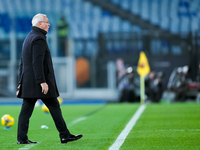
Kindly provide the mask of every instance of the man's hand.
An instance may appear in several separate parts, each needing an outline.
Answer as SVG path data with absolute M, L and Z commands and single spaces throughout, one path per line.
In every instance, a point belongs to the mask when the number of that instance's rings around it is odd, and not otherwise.
M 42 93 L 44 93 L 46 95 L 47 94 L 49 89 L 47 84 L 46 83 L 42 83 L 40 84 L 42 88 Z
M 20 87 L 22 85 L 19 84 L 18 88 L 17 86 L 18 91 L 16 92 L 16 96 L 18 96 Z

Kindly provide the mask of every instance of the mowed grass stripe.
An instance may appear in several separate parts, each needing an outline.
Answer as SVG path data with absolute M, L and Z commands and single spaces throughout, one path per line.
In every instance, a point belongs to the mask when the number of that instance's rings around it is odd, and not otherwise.
M 73 142 L 66 144 L 60 144 L 59 137 L 58 133 L 56 129 L 53 121 L 50 115 L 47 115 L 41 111 L 41 107 L 36 107 L 32 116 L 30 120 L 30 126 L 28 135 L 31 140 L 39 142 L 36 146 L 29 148 L 32 150 L 53 150 L 57 149 L 62 150 L 62 149 L 75 150 L 81 150 L 85 149 L 90 150 L 108 149 L 110 145 L 114 142 L 117 137 L 126 125 L 139 106 L 138 104 L 108 104 L 104 106 L 100 105 L 72 105 L 68 106 L 64 105 L 61 106 L 64 118 L 67 124 L 80 117 L 89 115 L 87 119 L 73 125 L 68 129 L 74 134 L 83 134 L 84 136 L 80 141 Z M 16 121 L 14 126 L 9 130 L 4 130 L 3 127 L 0 130 L 1 136 L 0 137 L 0 141 L 4 141 L 1 144 L 1 149 L 9 150 L 13 150 L 21 148 L 22 146 L 16 144 L 17 124 L 17 120 L 20 109 L 21 106 L 0 106 L 0 114 L 10 113 L 14 117 Z M 40 125 L 47 125 L 50 129 L 40 129 Z M 101 107 L 105 107 L 102 110 Z
M 133 128 L 137 121 L 138 120 L 145 109 L 146 107 L 145 105 L 141 105 L 130 120 L 127 124 L 126 126 L 117 138 L 115 142 L 113 143 L 109 149 L 110 150 L 118 150 L 124 142 L 126 138 L 130 132 L 132 128 Z
M 69 143 L 66 145 L 57 145 L 62 149 L 66 148 L 69 149 L 76 150 L 80 149 L 80 150 L 84 149 L 91 150 L 108 149 L 112 143 L 116 140 L 117 136 L 118 136 L 137 109 L 138 109 L 139 105 L 131 104 L 107 104 L 104 109 L 88 117 L 87 120 L 84 120 L 75 125 L 69 128 L 72 133 L 77 133 L 77 131 L 80 131 L 83 135 L 84 136 L 80 141 Z
M 37 145 L 37 147 L 30 148 L 34 150 L 41 149 L 47 150 L 52 149 L 62 149 L 81 150 L 85 149 L 90 150 L 108 149 L 112 143 L 116 140 L 117 136 L 118 136 L 137 109 L 138 109 L 139 105 L 131 104 L 107 104 L 102 110 L 97 112 L 94 114 L 89 116 L 87 119 L 80 122 L 69 128 L 72 133 L 77 134 L 81 133 L 84 137 L 81 140 L 74 142 L 69 143 L 65 145 L 66 144 L 61 144 L 58 142 L 53 141 L 53 139 L 49 138 L 45 138 L 46 142 L 44 141 L 39 145 Z M 89 106 L 78 106 L 79 109 L 88 110 Z M 51 146 L 48 146 L 50 141 L 51 144 L 52 142 Z M 86 107 L 87 109 L 84 108 Z
M 50 114 L 45 114 L 45 113 L 41 111 L 41 107 L 35 107 L 35 109 L 32 116 L 30 120 L 30 124 L 29 131 L 28 135 L 30 139 L 38 142 L 42 144 L 37 144 L 37 146 L 33 149 L 41 149 L 36 147 L 39 145 L 44 145 L 44 148 L 49 149 L 54 149 L 55 147 L 54 148 L 50 146 L 49 148 L 49 144 L 52 143 L 60 144 L 58 133 L 55 126 Z M 1 148 L 0 149 L 11 150 L 22 148 L 22 145 L 18 145 L 16 144 L 17 140 L 17 129 L 18 117 L 21 107 L 22 106 L 16 105 L 15 106 L 9 105 L 2 105 L 4 106 L 0 106 L 0 115 L 2 116 L 5 114 L 9 114 L 13 116 L 15 120 L 15 123 L 13 127 L 9 130 L 5 130 L 3 126 L 1 126 L 0 131 L 1 136 L 0 137 L 1 144 Z M 64 105 L 61 105 L 62 113 L 63 111 L 63 116 L 66 121 L 66 123 L 70 122 L 76 119 L 79 117 L 90 115 L 92 113 L 94 113 L 100 109 L 102 109 L 103 105 L 72 105 L 68 106 Z M 41 125 L 46 125 L 50 128 L 47 130 L 43 129 L 39 129 Z M 82 131 L 76 131 L 75 135 L 76 134 L 80 133 Z M 44 144 L 41 143 L 44 142 Z
M 163 149 L 184 149 L 200 149 L 199 139 L 200 139 L 200 104 L 173 104 L 167 105 L 158 104 L 156 105 L 149 105 L 145 110 L 128 136 L 120 149 L 148 149 L 152 150 Z M 46 115 L 41 111 L 41 107 L 36 108 L 30 122 L 30 127 L 29 134 L 30 140 L 34 140 L 42 143 L 40 143 L 30 149 L 33 150 L 37 150 L 41 149 L 46 150 L 63 149 L 80 150 L 84 149 L 91 150 L 97 150 L 101 149 L 104 150 L 109 148 L 126 125 L 139 106 L 138 104 L 110 104 L 104 106 L 106 107 L 87 118 L 87 119 L 80 122 L 69 128 L 72 133 L 77 134 L 81 133 L 85 136 L 79 141 L 66 144 L 60 144 L 58 133 L 50 115 Z M 22 146 L 16 144 L 17 118 L 20 110 L 20 106 L 0 106 L 0 115 L 9 114 L 15 118 L 15 125 L 9 130 L 5 130 L 1 126 L 0 131 L 1 150 L 13 150 L 18 149 Z M 66 123 L 68 123 L 78 118 L 86 115 L 95 110 L 100 109 L 101 105 L 95 105 L 93 106 L 89 105 L 69 106 L 63 105 L 62 108 Z M 44 123 L 49 126 L 49 130 L 43 130 L 39 127 Z
M 103 105 L 103 106 L 98 108 L 95 110 L 91 112 L 90 112 L 84 116 L 76 119 L 69 123 L 68 126 L 68 127 L 73 126 L 73 125 L 78 123 L 82 121 L 87 119 L 89 116 L 93 115 L 99 111 L 100 111 L 105 108 L 105 105 Z
M 101 133 L 102 138 L 98 138 L 102 141 L 102 143 L 97 150 L 104 150 L 109 149 L 109 148 L 115 141 L 121 132 L 123 130 L 138 108 L 139 108 L 140 104 L 132 104 L 128 103 L 130 104 L 119 104 L 109 105 L 109 109 L 108 107 L 107 111 L 101 112 L 104 114 L 100 115 L 107 118 L 101 118 L 104 120 L 103 127 Z M 100 143 L 99 141 L 96 142 Z
M 200 141 L 199 143 L 200 136 L 200 104 L 193 103 L 189 104 L 178 103 L 176 104 L 171 104 L 167 105 L 157 104 L 148 105 L 148 106 L 128 136 L 124 143 L 119 150 L 128 150 L 132 149 L 143 150 L 143 149 L 148 150 L 161 150 L 159 149 L 166 150 L 200 150 Z

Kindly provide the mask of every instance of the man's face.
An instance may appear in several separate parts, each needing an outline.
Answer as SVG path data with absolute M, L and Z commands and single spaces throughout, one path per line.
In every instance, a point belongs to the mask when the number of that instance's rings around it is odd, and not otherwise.
M 40 22 L 40 26 L 39 27 L 44 30 L 48 33 L 48 32 L 50 25 L 47 17 L 45 15 L 43 18 L 43 21 Z
M 155 76 L 155 73 L 154 72 L 150 72 L 149 76 L 152 80 Z

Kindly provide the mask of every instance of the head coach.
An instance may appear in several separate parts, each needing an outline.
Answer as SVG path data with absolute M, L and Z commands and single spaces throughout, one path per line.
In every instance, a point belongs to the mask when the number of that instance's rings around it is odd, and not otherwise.
M 57 99 L 59 94 L 56 83 L 52 61 L 51 55 L 46 40 L 46 35 L 48 32 L 50 24 L 46 15 L 44 14 L 38 14 L 33 17 L 32 22 L 32 29 L 24 40 L 22 48 L 22 54 L 21 61 L 19 69 L 19 83 L 18 90 L 16 94 L 18 98 L 23 98 L 23 102 L 19 116 L 18 121 L 17 144 L 35 144 L 38 142 L 33 142 L 29 140 L 27 135 L 28 131 L 29 124 L 29 120 L 31 116 L 34 109 L 35 104 L 38 99 L 41 99 L 48 108 L 56 126 L 57 130 L 58 130 L 61 143 L 65 143 L 76 140 L 80 139 L 83 135 L 74 135 L 70 133 L 63 118 L 59 103 Z

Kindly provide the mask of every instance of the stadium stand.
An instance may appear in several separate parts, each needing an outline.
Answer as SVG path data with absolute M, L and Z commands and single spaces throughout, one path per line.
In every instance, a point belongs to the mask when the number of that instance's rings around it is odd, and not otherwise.
M 0 27 L 1 39 L 9 38 L 8 34 L 13 27 L 16 31 L 17 35 L 21 35 L 24 37 L 31 27 L 31 17 L 38 12 L 46 13 L 50 19 L 51 27 L 55 26 L 61 14 L 64 14 L 70 26 L 70 30 L 69 37 L 72 39 L 97 39 L 100 32 L 106 33 L 111 32 L 141 32 L 145 27 L 145 23 L 151 29 L 163 31 L 169 31 L 170 34 L 187 34 L 192 31 L 195 32 L 199 30 L 199 25 L 198 27 L 200 10 L 198 9 L 200 5 L 200 1 L 196 0 L 191 1 L 187 0 L 114 0 L 100 0 L 102 1 L 94 0 L 57 0 L 56 2 L 52 0 L 44 0 L 42 3 L 38 0 L 18 0 L 14 1 L 8 0 L 0 0 Z M 113 8 L 117 8 L 117 11 L 122 13 L 121 15 L 114 12 Z M 94 48 L 90 45 L 97 45 L 97 43 L 89 45 L 92 52 Z M 125 16 L 129 14 L 132 18 L 123 17 L 123 12 Z M 135 21 L 132 21 L 134 17 Z
M 26 30 L 24 31 L 20 27 L 20 21 L 26 23 L 34 13 L 39 12 L 47 13 L 49 17 L 55 18 L 59 18 L 60 13 L 64 12 L 71 26 L 75 26 L 80 23 L 84 26 L 89 26 L 91 23 L 91 21 L 98 26 L 102 23 L 102 20 L 106 24 L 112 25 L 111 22 L 116 21 L 117 23 L 116 27 L 122 25 L 124 21 L 120 18 L 117 19 L 118 16 L 115 16 L 108 12 L 105 12 L 101 7 L 97 6 L 93 6 L 92 3 L 86 1 L 80 0 L 68 1 L 70 0 L 59 0 L 55 2 L 51 0 L 44 0 L 44 5 L 41 5 L 40 1 L 36 0 L 33 1 L 29 0 L 17 0 L 13 2 L 9 0 L 8 1 L 0 0 L 0 11 L 1 19 L 0 26 L 7 32 L 9 32 L 9 27 L 7 23 L 10 23 L 10 18 L 16 18 L 17 31 L 22 32 L 28 32 Z M 200 2 L 197 0 L 190 1 L 184 0 L 160 0 L 125 0 L 121 1 L 117 0 L 104 0 L 102 1 L 110 2 L 124 10 L 132 13 L 132 14 L 140 16 L 141 19 L 145 20 L 149 20 L 151 24 L 158 25 L 164 29 L 169 29 L 173 33 L 180 33 L 181 31 L 185 32 L 194 31 L 198 30 L 197 25 L 199 19 L 198 16 L 199 12 L 198 7 Z M 74 34 L 76 38 L 81 38 L 82 34 L 76 35 L 73 31 L 71 35 L 74 39 Z M 86 30 L 89 39 L 91 31 Z M 187 22 L 186 28 L 182 27 L 185 21 Z M 99 32 L 100 27 L 94 32 Z M 53 11 L 56 15 L 49 13 Z M 107 30 L 112 31 L 113 27 Z M 170 25 L 163 26 L 165 23 Z M 178 30 L 180 26 L 181 28 L 180 32 Z M 123 28 L 120 28 L 122 32 Z M 82 37 L 85 37 L 84 33 Z M 20 16 L 23 14 L 23 17 Z
M 31 17 L 35 14 L 39 12 L 47 14 L 50 20 L 51 26 L 54 27 L 59 19 L 61 14 L 64 14 L 69 24 L 70 28 L 69 38 L 73 39 L 87 39 L 91 44 L 85 44 L 81 41 L 75 40 L 74 46 L 81 48 L 81 46 L 75 46 L 78 45 L 86 45 L 86 49 L 91 49 L 91 54 L 87 52 L 88 55 L 93 55 L 98 53 L 94 51 L 94 46 L 97 45 L 97 40 L 99 33 L 120 32 L 136 32 L 140 33 L 147 28 L 148 29 L 158 31 L 168 31 L 168 34 L 187 34 L 192 31 L 195 32 L 199 30 L 199 16 L 200 12 L 199 8 L 200 4 L 200 0 L 195 0 L 191 1 L 187 0 L 120 0 L 70 0 L 59 0 L 55 1 L 51 0 L 45 0 L 41 2 L 40 0 L 0 0 L 0 39 L 9 39 L 9 34 L 11 30 L 14 27 L 18 37 L 24 38 L 27 32 L 29 32 L 31 27 Z M 76 56 L 80 53 L 76 52 Z
M 8 34 L 10 30 L 11 18 L 15 18 L 15 28 L 17 32 L 22 33 L 30 31 L 31 24 L 29 23 L 32 15 L 38 12 L 42 12 L 47 14 L 51 18 L 57 21 L 61 13 L 65 14 L 71 28 L 71 32 L 70 34 L 71 38 L 97 38 L 99 32 L 124 32 L 131 31 L 136 25 L 131 24 L 129 20 L 123 20 L 120 16 L 111 14 L 111 11 L 105 11 L 99 6 L 95 6 L 90 2 L 94 2 L 94 0 L 82 1 L 84 0 L 59 0 L 55 2 L 52 0 L 44 0 L 42 6 L 39 0 L 17 0 L 13 2 L 10 0 L 5 1 L 1 0 L 0 3 L 0 18 L 1 16 L 0 26 L 5 32 L 5 34 Z M 140 17 L 140 19 L 149 21 L 153 25 L 158 25 L 161 29 L 165 30 L 169 30 L 172 34 L 183 33 L 187 33 L 191 31 L 196 31 L 200 28 L 198 26 L 199 18 L 198 16 L 199 12 L 198 7 L 200 2 L 196 0 L 191 1 L 183 0 L 129 0 L 101 0 L 106 2 L 110 2 L 120 8 L 131 13 Z M 53 20 L 51 22 L 52 25 L 56 25 Z M 27 26 L 22 28 L 22 24 Z

